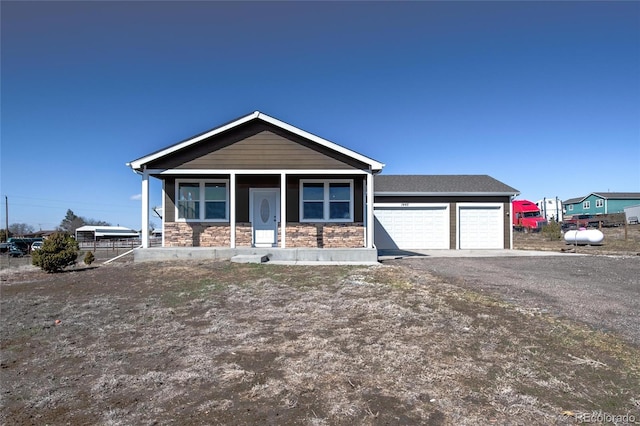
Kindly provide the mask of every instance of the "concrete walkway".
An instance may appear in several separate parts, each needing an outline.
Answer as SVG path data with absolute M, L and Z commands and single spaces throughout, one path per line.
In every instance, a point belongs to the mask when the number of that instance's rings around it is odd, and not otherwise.
M 380 262 L 354 261 L 295 261 L 273 260 L 268 261 L 262 264 L 269 265 L 267 264 L 276 265 L 286 265 L 309 266 L 325 266 L 329 265 L 334 266 L 355 265 L 364 266 L 371 266 L 380 265 Z
M 486 250 L 413 250 L 409 251 L 405 250 L 378 250 L 378 262 L 330 261 L 294 261 L 270 260 L 264 264 L 285 265 L 318 266 L 321 265 L 363 265 L 365 266 L 378 265 L 382 262 L 389 260 L 395 260 L 409 258 L 462 258 L 483 257 L 487 258 L 506 257 L 528 257 L 561 256 L 585 256 L 585 254 L 578 254 L 567 252 L 543 251 L 521 250 L 510 250 L 502 249 Z
M 379 261 L 408 258 L 441 257 L 455 257 L 459 258 L 478 257 L 525 257 L 548 256 L 583 256 L 583 254 L 578 254 L 567 252 L 545 251 L 521 250 L 495 249 L 485 249 L 483 250 L 391 250 L 379 250 L 378 257 Z

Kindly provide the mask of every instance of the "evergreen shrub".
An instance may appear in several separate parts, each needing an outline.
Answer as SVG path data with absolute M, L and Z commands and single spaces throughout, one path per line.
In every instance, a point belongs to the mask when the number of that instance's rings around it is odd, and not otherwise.
M 39 267 L 43 270 L 50 273 L 56 272 L 60 272 L 68 266 L 74 265 L 78 256 L 79 246 L 76 240 L 71 235 L 64 233 L 58 232 L 53 234 L 43 241 L 41 249 L 32 252 L 32 264 Z

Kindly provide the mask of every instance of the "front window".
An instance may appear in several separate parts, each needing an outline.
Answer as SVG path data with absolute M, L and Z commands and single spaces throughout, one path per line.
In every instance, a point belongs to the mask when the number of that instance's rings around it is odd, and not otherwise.
M 226 183 L 205 183 L 204 187 L 205 189 L 205 220 L 209 220 L 213 219 L 222 220 L 226 219 L 226 210 L 227 198 Z
M 568 208 L 569 211 L 572 211 L 573 209 L 573 205 L 569 205 Z
M 596 202 L 596 208 L 600 208 L 604 207 L 604 200 L 602 199 L 597 199 Z
M 589 209 L 590 207 L 590 201 L 584 201 L 583 204 L 583 209 Z
M 329 220 L 338 220 L 342 219 L 346 220 L 350 220 L 352 207 L 351 200 L 352 199 L 351 192 L 351 183 L 329 183 Z
M 353 222 L 353 180 L 330 180 L 326 181 L 312 180 L 302 180 L 300 189 L 301 193 L 301 206 L 300 218 L 301 222 L 321 221 L 332 222 Z
M 176 207 L 178 220 L 193 221 L 228 221 L 228 185 L 226 181 L 177 181 L 177 198 Z
M 302 188 L 303 211 L 302 220 L 324 220 L 324 183 L 303 183 Z
M 178 213 L 179 211 L 178 218 L 183 219 L 199 219 L 200 203 L 200 189 L 198 183 L 183 183 L 179 184 Z

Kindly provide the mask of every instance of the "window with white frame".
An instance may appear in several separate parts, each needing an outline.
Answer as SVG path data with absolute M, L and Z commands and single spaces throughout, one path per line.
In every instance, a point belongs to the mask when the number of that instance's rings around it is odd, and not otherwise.
M 573 211 L 573 205 L 568 205 L 568 209 L 569 211 Z
M 596 199 L 596 205 L 595 203 L 596 208 L 600 208 L 604 207 L 604 200 L 602 199 Z
M 589 209 L 590 207 L 590 201 L 584 201 L 583 204 L 583 209 Z
M 179 221 L 228 221 L 228 202 L 229 198 L 228 181 L 224 180 L 208 180 L 204 181 L 184 180 L 176 180 L 176 219 Z
M 311 179 L 300 181 L 300 222 L 353 222 L 354 203 L 353 180 L 322 180 Z

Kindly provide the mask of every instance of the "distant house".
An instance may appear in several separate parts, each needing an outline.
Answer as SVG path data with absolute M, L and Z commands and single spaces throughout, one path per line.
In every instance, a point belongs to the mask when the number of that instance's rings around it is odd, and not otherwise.
M 75 234 L 76 240 L 80 242 L 101 240 L 108 239 L 140 238 L 140 232 L 125 227 L 117 226 L 93 226 L 87 225 L 77 228 Z
M 624 213 L 625 207 L 640 204 L 640 193 L 622 192 L 594 192 L 584 197 L 568 199 L 563 202 L 564 206 L 564 213 L 569 216 L 580 215 L 594 215 L 620 213 Z
M 23 235 L 26 237 L 35 238 L 46 238 L 55 233 L 59 231 L 53 230 L 40 230 L 32 233 L 27 234 Z

